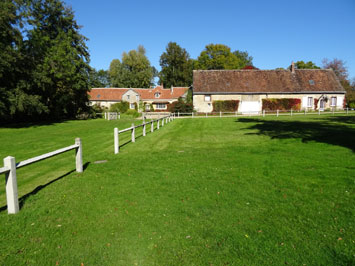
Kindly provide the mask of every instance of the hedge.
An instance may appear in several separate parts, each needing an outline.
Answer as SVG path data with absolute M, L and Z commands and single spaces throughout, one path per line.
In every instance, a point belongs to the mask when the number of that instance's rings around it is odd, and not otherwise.
M 301 106 L 301 99 L 293 98 L 286 98 L 278 99 L 274 98 L 271 98 L 267 99 L 263 99 L 262 102 L 262 110 L 270 111 L 281 110 L 289 110 L 291 109 L 296 110 L 300 110 Z
M 234 112 L 238 110 L 239 104 L 239 100 L 226 100 L 224 101 L 220 100 L 218 101 L 213 101 L 213 112 Z

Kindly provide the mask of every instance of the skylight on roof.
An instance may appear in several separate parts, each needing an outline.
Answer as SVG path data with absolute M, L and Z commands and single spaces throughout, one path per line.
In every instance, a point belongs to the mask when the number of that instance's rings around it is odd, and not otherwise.
M 309 84 L 312 85 L 314 85 L 315 84 L 314 80 L 309 80 Z
M 99 94 L 98 93 L 97 98 L 100 98 L 101 95 Z

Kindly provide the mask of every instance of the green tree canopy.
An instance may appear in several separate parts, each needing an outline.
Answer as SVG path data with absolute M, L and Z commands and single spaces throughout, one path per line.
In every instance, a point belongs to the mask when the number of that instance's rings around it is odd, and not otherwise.
M 127 53 L 125 51 L 122 56 L 122 62 L 118 59 L 113 59 L 110 65 L 109 74 L 111 81 L 111 85 L 114 87 L 124 87 L 141 88 L 145 88 L 150 87 L 153 83 L 156 72 L 155 68 L 151 66 L 150 62 L 147 57 L 144 47 L 140 45 L 136 50 L 132 50 Z
M 0 30 L 1 34 L 0 47 L 1 53 L 6 51 L 7 56 L 1 54 L 0 73 L 0 90 L 6 92 L 6 103 L 0 99 L 0 108 L 5 104 L 5 113 L 0 110 L 0 120 L 17 120 L 51 118 L 62 118 L 73 117 L 79 112 L 85 109 L 88 99 L 87 92 L 89 88 L 89 55 L 85 44 L 86 38 L 79 33 L 79 27 L 74 19 L 73 11 L 65 6 L 61 0 L 43 0 L 17 1 L 5 0 L 0 2 Z
M 306 62 L 302 61 L 298 61 L 295 63 L 295 67 L 298 69 L 319 69 L 321 68 L 317 66 L 311 61 Z
M 208 44 L 205 48 L 201 53 L 197 60 L 197 61 L 194 67 L 196 69 L 204 69 L 208 70 L 213 69 L 240 69 L 248 65 L 252 65 L 252 57 L 246 52 L 236 51 L 232 52 L 228 46 L 221 44 Z
M 192 75 L 193 63 L 187 51 L 179 46 L 176 42 L 169 42 L 166 48 L 166 50 L 160 57 L 160 62 L 161 70 L 159 74 L 159 83 L 164 83 L 165 87 L 178 86 L 190 86 L 192 83 Z

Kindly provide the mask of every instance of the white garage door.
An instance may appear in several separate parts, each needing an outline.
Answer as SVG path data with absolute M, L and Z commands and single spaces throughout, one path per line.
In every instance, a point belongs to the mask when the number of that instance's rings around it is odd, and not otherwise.
M 241 105 L 239 111 L 243 113 L 244 114 L 258 114 L 261 110 L 260 102 L 258 101 L 241 101 Z

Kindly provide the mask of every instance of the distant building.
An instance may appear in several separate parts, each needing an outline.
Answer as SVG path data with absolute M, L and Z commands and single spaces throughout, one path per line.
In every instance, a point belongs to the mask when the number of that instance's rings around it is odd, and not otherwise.
M 136 105 L 139 106 L 139 102 L 143 103 L 145 107 L 145 111 L 149 111 L 152 104 L 155 111 L 166 111 L 169 104 L 173 102 L 178 100 L 179 97 L 186 98 L 188 87 L 172 87 L 169 89 L 164 89 L 162 85 L 151 88 L 146 88 L 148 89 L 140 88 L 93 88 L 89 93 L 90 99 L 90 105 L 94 105 L 94 104 L 109 108 L 112 104 L 124 101 L 128 102 L 130 105 L 130 109 L 134 109 Z
M 301 100 L 301 109 L 323 110 L 327 108 L 343 108 L 343 104 L 345 95 L 345 91 L 332 69 L 296 69 L 292 63 L 290 70 L 193 70 L 193 99 L 194 109 L 198 112 L 213 112 L 213 102 L 219 100 L 239 100 L 238 112 L 246 113 L 251 112 L 262 112 L 262 100 L 270 98 L 292 98 Z

